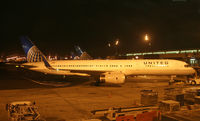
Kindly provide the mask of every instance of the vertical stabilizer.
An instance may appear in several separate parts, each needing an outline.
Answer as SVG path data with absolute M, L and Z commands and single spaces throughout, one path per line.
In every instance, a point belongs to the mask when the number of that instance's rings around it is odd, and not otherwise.
M 78 54 L 80 60 L 89 60 L 94 59 L 88 54 L 86 53 L 88 52 L 83 52 L 79 46 L 75 46 L 75 49 Z
M 79 46 L 75 46 L 75 49 L 78 54 L 79 58 L 83 53 L 83 52 Z
M 44 57 L 45 59 L 45 57 L 42 53 L 32 42 L 28 37 L 24 36 L 20 37 L 20 38 L 22 45 L 23 48 L 25 52 L 27 59 L 28 62 L 39 62 L 43 60 Z

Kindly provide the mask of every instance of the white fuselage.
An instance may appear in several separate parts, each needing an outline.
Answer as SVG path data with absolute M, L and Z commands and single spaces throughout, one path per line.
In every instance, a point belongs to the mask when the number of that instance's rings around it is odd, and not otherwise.
M 166 59 L 143 59 L 141 60 L 67 60 L 49 61 L 49 63 L 54 70 L 51 70 L 45 67 L 44 62 L 25 63 L 24 66 L 25 67 L 29 65 L 30 66 L 35 66 L 31 68 L 28 69 L 35 71 L 37 71 L 45 73 L 63 75 L 74 75 L 87 76 L 91 75 L 86 72 L 99 72 L 103 73 L 110 72 L 118 72 L 122 73 L 127 76 L 130 75 L 190 75 L 195 73 L 195 70 L 191 67 L 189 67 L 187 63 L 182 61 Z M 76 73 L 72 73 L 71 71 L 77 71 Z

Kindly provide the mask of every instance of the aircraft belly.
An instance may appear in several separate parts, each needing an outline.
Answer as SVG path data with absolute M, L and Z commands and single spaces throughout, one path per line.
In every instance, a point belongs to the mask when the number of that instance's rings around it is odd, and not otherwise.
M 176 70 L 178 69 L 174 70 L 137 70 L 127 71 L 125 72 L 127 76 L 128 75 L 187 75 L 194 74 L 195 71 L 193 70 L 187 70 L 181 69 L 183 70 L 180 69 Z
M 59 75 L 71 75 L 84 76 L 90 76 L 90 75 L 83 73 L 72 73 L 69 71 L 63 71 L 57 70 L 43 69 L 38 69 L 33 71 L 36 71 L 48 74 Z

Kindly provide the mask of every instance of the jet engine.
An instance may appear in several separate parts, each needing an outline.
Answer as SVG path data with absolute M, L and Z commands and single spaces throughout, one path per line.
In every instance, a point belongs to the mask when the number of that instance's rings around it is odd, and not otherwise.
M 101 75 L 100 76 L 100 82 L 111 83 L 116 84 L 120 84 L 125 82 L 125 75 L 122 73 L 105 73 Z

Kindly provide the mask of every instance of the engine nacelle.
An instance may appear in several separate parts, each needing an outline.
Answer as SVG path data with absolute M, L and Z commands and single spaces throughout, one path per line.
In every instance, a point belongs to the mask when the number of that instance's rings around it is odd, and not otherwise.
M 111 83 L 116 84 L 120 84 L 125 82 L 125 75 L 121 73 L 104 73 L 106 74 L 102 74 L 100 77 L 100 82 Z

